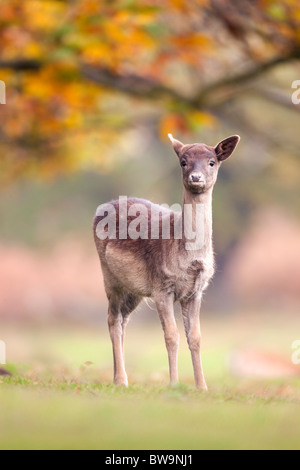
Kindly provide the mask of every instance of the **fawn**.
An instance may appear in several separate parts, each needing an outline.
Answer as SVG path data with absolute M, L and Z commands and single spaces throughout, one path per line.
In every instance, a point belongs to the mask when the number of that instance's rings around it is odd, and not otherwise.
M 124 198 L 99 206 L 94 221 L 94 233 L 96 246 L 100 259 L 108 302 L 108 326 L 113 348 L 114 368 L 114 384 L 128 386 L 124 357 L 124 344 L 125 328 L 131 313 L 146 296 L 154 299 L 162 326 L 169 360 L 170 381 L 172 385 L 178 382 L 177 358 L 179 342 L 179 335 L 174 315 L 174 302 L 178 301 L 181 305 L 185 331 L 192 359 L 196 387 L 207 390 L 201 362 L 200 347 L 201 334 L 199 317 L 202 295 L 214 273 L 214 258 L 212 238 L 212 194 L 221 163 L 231 155 L 240 139 L 236 134 L 223 140 L 214 147 L 199 143 L 185 145 L 169 134 L 174 150 L 178 157 L 182 171 L 183 191 L 183 207 L 180 213 L 142 199 L 132 198 Z M 163 236 L 163 228 L 167 221 L 169 225 L 167 236 Z M 153 230 L 154 220 L 159 222 L 159 229 Z

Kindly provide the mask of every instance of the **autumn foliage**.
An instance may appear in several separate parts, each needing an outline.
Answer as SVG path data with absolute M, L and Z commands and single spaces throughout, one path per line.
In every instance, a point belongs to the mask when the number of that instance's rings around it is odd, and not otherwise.
M 101 154 L 112 139 L 117 139 L 121 132 L 149 113 L 155 116 L 159 137 L 164 139 L 168 132 L 188 133 L 202 126 L 213 126 L 218 118 L 217 107 L 234 98 L 239 86 L 281 62 L 300 58 L 300 9 L 298 0 L 271 1 L 261 0 L 235 2 L 231 0 L 118 0 L 114 1 L 84 0 L 63 1 L 59 0 L 0 0 L 0 77 L 7 85 L 7 104 L 1 108 L 0 148 L 1 152 L 0 177 L 4 183 L 23 175 L 44 176 L 103 164 Z M 97 156 L 91 149 L 98 149 Z

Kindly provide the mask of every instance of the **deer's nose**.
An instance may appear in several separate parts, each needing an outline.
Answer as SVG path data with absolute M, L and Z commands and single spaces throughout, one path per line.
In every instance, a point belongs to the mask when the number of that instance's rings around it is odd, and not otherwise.
M 193 173 L 189 175 L 189 178 L 191 182 L 204 182 L 204 178 L 202 174 L 200 173 Z

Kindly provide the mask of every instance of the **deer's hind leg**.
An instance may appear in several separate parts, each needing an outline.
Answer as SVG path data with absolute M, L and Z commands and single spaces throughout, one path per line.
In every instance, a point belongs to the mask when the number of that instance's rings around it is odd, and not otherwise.
M 130 315 L 137 307 L 143 298 L 131 293 L 126 293 L 128 294 L 123 295 L 121 306 L 122 322 L 122 347 L 124 362 L 125 360 L 124 352 L 125 332 L 126 326 L 129 320 Z
M 124 347 L 125 327 L 128 322 L 130 313 L 136 308 L 141 299 L 131 294 L 118 294 L 114 293 L 109 297 L 108 320 L 108 326 L 113 348 L 114 370 L 114 384 L 119 385 L 128 386 L 128 380 L 125 368 Z

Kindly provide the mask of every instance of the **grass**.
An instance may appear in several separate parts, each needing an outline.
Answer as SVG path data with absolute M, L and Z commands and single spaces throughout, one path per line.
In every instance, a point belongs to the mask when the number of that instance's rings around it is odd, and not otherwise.
M 159 326 L 129 326 L 126 357 L 131 386 L 127 389 L 115 387 L 111 383 L 112 368 L 111 348 L 106 330 L 70 327 L 25 329 L 18 333 L 16 327 L 9 326 L 1 332 L 1 338 L 7 343 L 8 366 L 14 377 L 0 378 L 0 449 L 104 449 L 108 450 L 135 449 L 173 449 L 300 449 L 300 379 L 258 379 L 234 377 L 229 370 L 227 358 L 231 350 L 247 342 L 268 349 L 272 348 L 290 354 L 291 341 L 297 338 L 299 322 L 296 316 L 293 321 L 282 318 L 262 319 L 256 316 L 249 319 L 204 319 L 203 326 L 204 341 L 203 360 L 209 389 L 208 394 L 194 389 L 189 353 L 183 340 L 181 344 L 179 366 L 182 383 L 174 388 L 168 387 L 167 359 Z

